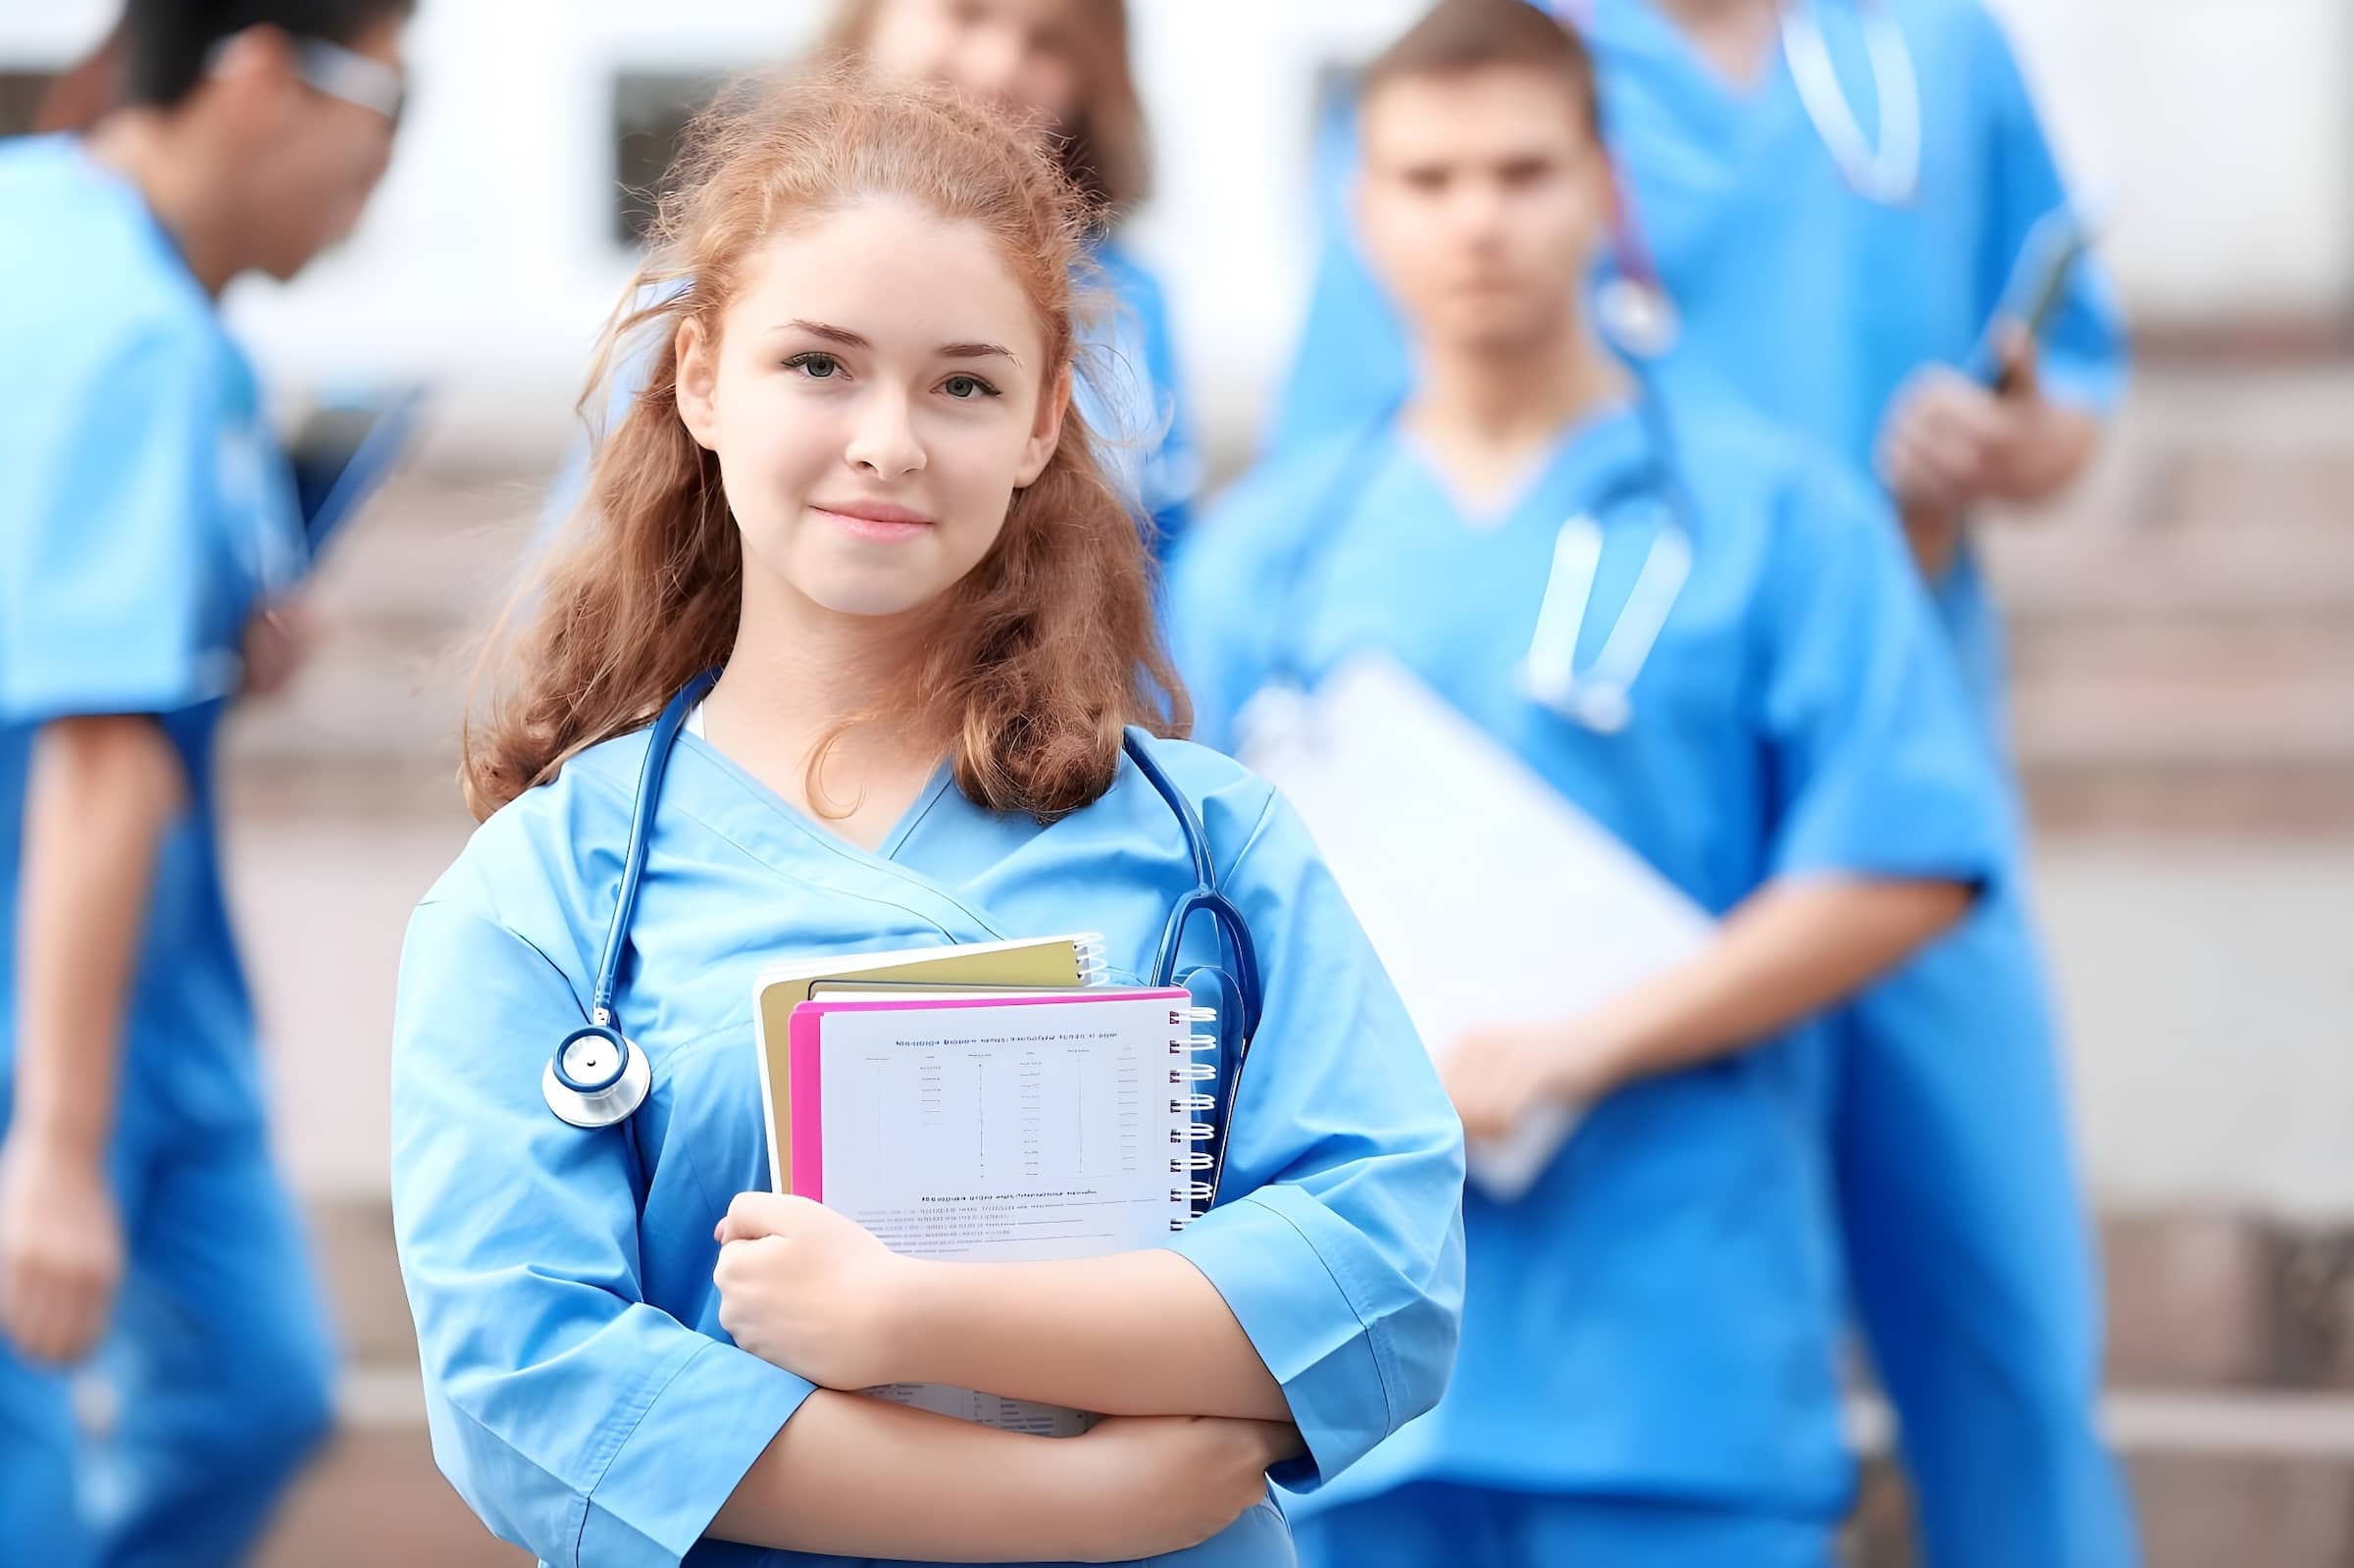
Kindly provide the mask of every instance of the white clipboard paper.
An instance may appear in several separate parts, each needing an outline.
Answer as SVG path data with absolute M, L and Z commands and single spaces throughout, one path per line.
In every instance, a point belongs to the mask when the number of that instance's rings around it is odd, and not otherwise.
M 1627 988 L 1693 956 L 1713 940 L 1715 923 L 1708 911 L 1413 675 L 1385 656 L 1361 655 L 1337 668 L 1312 693 L 1266 692 L 1245 717 L 1242 761 L 1278 787 L 1304 820 L 1435 1058 L 1477 1026 L 1575 1020 Z M 1563 1106 L 1533 1115 L 1506 1138 L 1475 1141 L 1468 1150 L 1470 1176 L 1489 1195 L 1508 1202 L 1527 1191 L 1574 1129 L 1578 1113 Z

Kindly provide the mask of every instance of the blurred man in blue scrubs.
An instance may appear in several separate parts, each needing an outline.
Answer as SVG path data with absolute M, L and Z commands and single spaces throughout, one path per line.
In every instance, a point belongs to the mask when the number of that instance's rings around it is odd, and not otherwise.
M 2047 500 L 2080 474 L 2124 379 L 2124 330 L 2105 276 L 2088 263 L 2066 274 L 2037 342 L 2018 329 L 2071 203 L 2017 60 L 1978 0 L 1565 0 L 1552 8 L 1589 36 L 1624 202 L 1618 271 L 1664 293 L 1678 325 L 1655 370 L 1663 386 L 1742 400 L 1881 481 L 1898 505 L 1992 745 L 2003 747 L 2001 635 L 1968 531 L 1981 502 Z M 2134 1556 L 2124 1492 L 2094 1426 L 2101 1345 L 2097 1273 L 2071 1141 L 2052 1011 L 2019 875 L 2010 877 L 1956 930 L 1837 1018 L 1824 1076 L 1852 1287 L 1880 1375 L 1896 1404 L 1931 1563 L 2062 1562 L 2107 1568 Z M 1350 233 L 1341 200 L 1356 154 L 1352 107 L 1338 104 L 1320 141 L 1329 233 L 1304 342 L 1279 409 L 1275 446 L 1292 452 L 1392 408 L 1408 381 L 1404 334 Z
M 0 1556 L 45 1568 L 144 1564 L 196 1568 L 244 1560 L 284 1485 L 327 1430 L 332 1367 L 329 1335 L 293 1210 L 269 1162 L 250 1007 L 227 917 L 216 833 L 216 736 L 233 699 L 282 680 L 291 654 L 281 613 L 307 561 L 289 472 L 264 421 L 257 376 L 219 320 L 218 295 L 247 272 L 288 279 L 352 227 L 386 166 L 403 90 L 398 54 L 410 0 L 130 0 L 116 36 L 117 103 L 85 133 L 0 142 Z M 119 1412 L 101 1442 L 78 1432 L 68 1383 L 97 1353 Z
M 1609 133 L 1627 187 L 1628 244 L 1619 262 L 1662 285 L 1679 323 L 1662 368 L 1668 379 L 1729 392 L 1886 482 L 1907 515 L 1974 695 L 1993 710 L 2001 680 L 1999 631 L 1963 530 L 1978 503 L 2045 501 L 2070 485 L 2089 461 L 2125 375 L 2124 330 L 2106 277 L 2088 261 L 2068 273 L 2038 344 L 2014 321 L 2048 250 L 2037 228 L 2071 201 L 2008 40 L 1974 0 L 1564 0 L 1556 9 L 1586 35 L 1599 63 Z M 1344 100 L 1327 116 L 1318 150 L 1328 234 L 1302 346 L 1279 404 L 1272 444 L 1281 451 L 1358 425 L 1402 396 L 1408 371 L 1402 332 L 1349 233 L 1339 195 L 1355 157 L 1354 109 Z M 1878 124 L 1881 101 L 1914 107 L 1899 126 Z
M 1321 696 L 1368 659 L 1396 667 L 1523 764 L 1637 872 L 1624 886 L 1572 871 L 1495 890 L 1500 917 L 1558 933 L 1544 971 L 1575 972 L 1572 931 L 1642 905 L 1648 877 L 1716 920 L 1692 953 L 1554 1014 L 1431 1040 L 1467 1133 L 1493 1138 L 1554 1102 L 1585 1107 L 1575 1134 L 1523 1192 L 1475 1179 L 1464 1205 L 1469 1269 L 1457 1376 L 1437 1409 L 1297 1508 L 1304 1560 L 1338 1568 L 1385 1564 L 1827 1565 L 1853 1491 L 1836 1377 L 1843 1314 L 1826 1185 L 1827 1139 L 1808 1081 L 1815 1020 L 1990 898 L 2010 853 L 2010 814 L 1886 502 L 1836 465 L 1738 407 L 1660 395 L 1609 352 L 1579 290 L 1609 233 L 1614 196 L 1586 54 L 1566 31 L 1515 0 L 1444 0 L 1367 71 L 1365 163 L 1356 210 L 1421 350 L 1409 398 L 1360 430 L 1256 468 L 1181 546 L 1168 592 L 1172 636 L 1203 738 L 1256 746 L 1277 691 Z M 1422 814 L 1405 812 L 1394 837 L 1410 868 Z M 1456 791 L 1464 814 L 1505 809 L 1474 784 Z

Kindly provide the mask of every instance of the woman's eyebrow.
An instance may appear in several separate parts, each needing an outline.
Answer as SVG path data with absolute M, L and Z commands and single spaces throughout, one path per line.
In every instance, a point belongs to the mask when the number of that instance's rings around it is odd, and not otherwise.
M 850 348 L 869 349 L 873 345 L 864 336 L 847 329 L 804 319 L 796 319 L 771 327 L 769 331 L 798 331 Z M 1002 358 L 1019 367 L 1019 358 L 1002 344 L 982 340 L 947 342 L 936 351 L 939 357 L 955 359 Z

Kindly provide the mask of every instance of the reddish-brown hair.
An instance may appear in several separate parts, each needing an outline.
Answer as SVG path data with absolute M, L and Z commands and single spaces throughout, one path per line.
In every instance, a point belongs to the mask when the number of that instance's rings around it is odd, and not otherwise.
M 727 662 L 738 630 L 743 558 L 715 457 L 689 434 L 675 406 L 677 329 L 691 317 L 714 338 L 753 253 L 768 236 L 873 196 L 903 198 L 991 234 L 1035 305 L 1047 344 L 1049 387 L 1075 359 L 1075 271 L 1092 217 L 1049 152 L 943 89 L 891 82 L 843 67 L 800 78 L 747 82 L 726 93 L 694 123 L 657 217 L 653 247 L 608 326 L 585 406 L 600 408 L 615 367 L 643 365 L 643 383 L 599 441 L 582 512 L 516 605 L 530 607 L 527 624 L 486 650 L 482 672 L 496 675 L 483 722 L 467 727 L 461 778 L 471 809 L 484 817 L 592 745 L 645 725 L 692 676 Z M 984 559 L 945 595 L 922 663 L 896 704 L 864 720 L 910 724 L 950 757 L 956 785 L 977 804 L 1051 820 L 1096 800 L 1115 778 L 1125 725 L 1185 733 L 1191 712 L 1158 637 L 1147 553 L 1127 505 L 1102 477 L 1090 432 L 1074 411 L 1039 480 L 1014 494 L 1002 532 Z
M 1148 126 L 1130 60 L 1128 16 L 1124 0 L 1071 0 L 1075 63 L 1081 103 L 1071 123 L 1057 127 L 1058 153 L 1069 179 L 1104 218 L 1117 218 L 1149 195 L 1151 158 Z M 893 0 L 840 0 L 821 44 L 821 54 L 837 58 L 855 55 L 865 49 L 881 8 Z

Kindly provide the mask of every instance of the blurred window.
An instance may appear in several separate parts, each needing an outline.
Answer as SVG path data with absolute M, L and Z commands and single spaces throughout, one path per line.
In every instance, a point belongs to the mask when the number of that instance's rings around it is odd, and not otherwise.
M 702 73 L 672 71 L 621 72 L 612 78 L 611 130 L 614 151 L 613 232 L 617 242 L 634 247 L 643 240 L 654 212 L 654 197 L 673 161 L 687 124 L 729 77 L 724 68 Z

